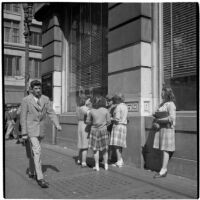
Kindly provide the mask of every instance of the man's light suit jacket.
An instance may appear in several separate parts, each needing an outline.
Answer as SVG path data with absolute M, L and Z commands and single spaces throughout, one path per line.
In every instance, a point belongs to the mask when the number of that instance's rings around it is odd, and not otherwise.
M 48 97 L 44 95 L 41 95 L 40 100 L 40 106 L 39 106 L 34 98 L 33 94 L 29 95 L 23 99 L 21 107 L 20 121 L 22 129 L 22 135 L 24 135 L 28 134 L 29 137 L 36 137 L 41 136 L 42 138 L 45 134 L 45 119 L 47 115 L 48 115 L 50 119 L 54 122 L 55 126 L 58 126 L 59 124 L 58 118 L 51 105 L 51 103 Z

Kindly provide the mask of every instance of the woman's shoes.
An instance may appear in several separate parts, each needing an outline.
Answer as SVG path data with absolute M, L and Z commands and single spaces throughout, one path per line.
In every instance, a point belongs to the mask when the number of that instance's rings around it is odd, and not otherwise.
M 81 166 L 83 168 L 87 167 L 87 164 L 86 163 L 82 163 Z
M 167 176 L 167 170 L 164 174 L 160 174 L 160 173 L 155 174 L 153 178 L 162 178 Z
M 81 163 L 82 162 L 78 159 L 76 162 L 77 165 L 80 165 Z
M 96 166 L 94 167 L 93 168 L 94 171 L 99 171 L 99 166 Z
M 104 168 L 107 172 L 108 168 L 108 164 L 106 164 L 108 163 L 104 164 Z
M 116 163 L 112 164 L 112 166 L 121 168 L 122 166 L 123 168 L 124 164 L 123 160 L 119 160 L 121 161 L 117 161 Z

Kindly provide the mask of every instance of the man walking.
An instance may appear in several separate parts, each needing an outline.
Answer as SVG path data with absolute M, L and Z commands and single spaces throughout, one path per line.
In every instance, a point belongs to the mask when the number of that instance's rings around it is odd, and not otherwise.
M 24 98 L 21 105 L 21 109 L 20 120 L 22 131 L 22 138 L 25 140 L 29 139 L 27 140 L 30 142 L 33 154 L 34 164 L 36 166 L 31 166 L 31 162 L 30 161 L 29 168 L 29 177 L 34 177 L 34 167 L 36 172 L 37 180 L 38 184 L 43 188 L 47 188 L 48 186 L 48 182 L 44 180 L 41 164 L 41 151 L 40 142 L 43 137 L 44 137 L 45 121 L 46 115 L 48 115 L 55 125 L 58 131 L 61 131 L 61 127 L 59 123 L 58 118 L 52 108 L 49 98 L 46 96 L 41 94 L 41 82 L 37 80 L 33 80 L 30 85 L 32 92 L 28 96 Z

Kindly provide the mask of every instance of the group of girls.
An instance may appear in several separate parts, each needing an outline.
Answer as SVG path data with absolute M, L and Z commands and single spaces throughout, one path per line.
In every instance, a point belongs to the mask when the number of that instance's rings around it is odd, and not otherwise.
M 77 107 L 78 129 L 78 145 L 79 153 L 77 163 L 81 165 L 82 167 L 86 167 L 87 165 L 86 161 L 88 148 L 89 150 L 90 148 L 93 152 L 95 163 L 94 170 L 99 171 L 99 156 L 101 151 L 103 157 L 104 165 L 104 169 L 108 171 L 108 166 L 109 150 L 112 145 L 113 148 L 117 156 L 117 162 L 112 165 L 119 167 L 122 167 L 124 164 L 122 157 L 122 149 L 127 147 L 126 142 L 127 126 L 126 128 L 127 122 L 128 109 L 124 101 L 124 97 L 122 94 L 118 94 L 109 99 L 109 97 L 105 98 L 101 96 L 96 96 L 92 98 L 85 98 L 87 97 L 80 98 L 79 106 Z

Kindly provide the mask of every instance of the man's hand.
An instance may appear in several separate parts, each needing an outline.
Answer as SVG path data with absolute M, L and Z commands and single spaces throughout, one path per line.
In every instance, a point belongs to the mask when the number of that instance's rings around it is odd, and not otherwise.
M 63 128 L 59 125 L 57 125 L 56 128 L 58 131 L 61 131 L 62 129 Z

